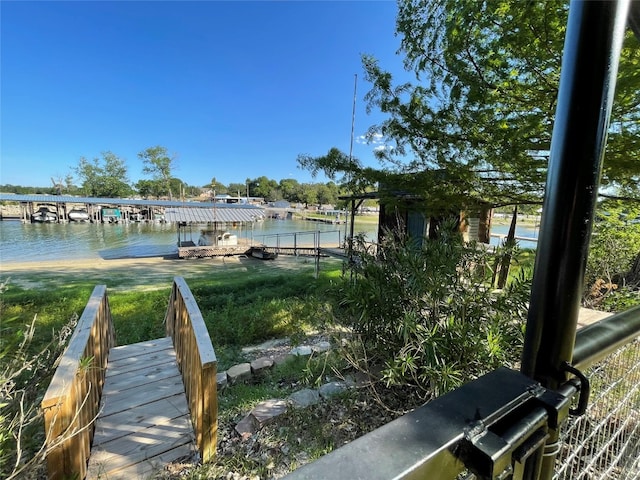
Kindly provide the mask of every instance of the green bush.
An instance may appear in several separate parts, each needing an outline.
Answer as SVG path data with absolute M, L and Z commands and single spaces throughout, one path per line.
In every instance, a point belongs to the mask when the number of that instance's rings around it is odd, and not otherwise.
M 586 306 L 600 308 L 612 311 L 621 311 L 640 303 L 640 294 L 638 290 L 640 279 L 630 274 L 632 265 L 640 254 L 640 207 L 630 206 L 617 201 L 609 201 L 602 205 L 597 213 L 590 244 L 590 249 L 586 266 L 584 288 L 584 302 Z
M 503 291 L 493 291 L 490 287 L 494 260 L 488 251 L 473 244 L 467 245 L 453 229 L 444 228 L 437 240 L 425 240 L 418 248 L 415 241 L 388 234 L 375 255 L 362 250 L 352 268 L 352 274 L 334 287 L 335 314 L 338 321 L 351 328 L 357 335 L 363 349 L 360 358 L 366 358 L 369 364 L 384 366 L 383 375 L 387 383 L 410 385 L 424 390 L 426 394 L 439 394 L 500 365 L 514 363 L 519 360 L 530 288 L 530 272 L 521 268 L 518 278 L 512 279 Z
M 44 469 L 45 437 L 43 416 L 40 406 L 40 401 L 53 373 L 56 359 L 62 351 L 77 321 L 77 317 L 72 318 L 60 331 L 53 335 L 53 339 L 43 347 L 34 348 L 34 335 L 36 331 L 36 316 L 26 326 L 18 315 L 8 315 L 3 300 L 6 283 L 1 283 L 0 288 L 0 312 L 2 312 L 2 324 L 0 334 L 0 477 L 9 479 L 18 478 L 41 478 Z

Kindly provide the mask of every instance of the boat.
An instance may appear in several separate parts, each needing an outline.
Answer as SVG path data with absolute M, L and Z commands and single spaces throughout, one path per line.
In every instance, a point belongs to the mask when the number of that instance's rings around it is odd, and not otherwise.
M 59 216 L 55 212 L 51 211 L 47 206 L 41 206 L 35 213 L 31 214 L 31 223 L 50 223 L 57 222 Z
M 250 253 L 253 258 L 264 260 L 275 260 L 279 254 L 271 252 L 268 252 L 265 247 L 252 247 Z
M 122 217 L 121 212 L 119 208 L 101 208 L 102 222 L 105 223 L 119 223 Z
M 75 209 L 71 209 L 68 213 L 68 217 L 70 221 L 79 222 L 86 222 L 90 220 L 90 217 L 88 212 L 84 209 L 78 208 L 73 208 Z

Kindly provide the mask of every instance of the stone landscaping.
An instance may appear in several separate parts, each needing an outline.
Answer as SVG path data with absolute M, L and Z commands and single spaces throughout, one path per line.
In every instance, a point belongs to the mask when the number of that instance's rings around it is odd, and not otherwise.
M 218 390 L 220 391 L 231 385 L 250 381 L 252 377 L 257 376 L 274 367 L 296 357 L 308 357 L 314 354 L 328 352 L 332 346 L 328 341 L 320 340 L 310 345 L 300 345 L 290 349 L 285 340 L 273 340 L 255 347 L 246 347 L 243 352 L 250 355 L 257 352 L 264 355 L 258 357 L 251 361 L 235 365 L 217 375 Z M 271 399 L 260 402 L 235 426 L 235 430 L 242 438 L 246 438 L 258 432 L 262 427 L 287 411 L 288 407 L 297 408 L 305 408 L 331 398 L 342 393 L 355 384 L 355 380 L 350 380 L 328 382 L 315 389 L 306 388 L 295 392 L 284 399 Z

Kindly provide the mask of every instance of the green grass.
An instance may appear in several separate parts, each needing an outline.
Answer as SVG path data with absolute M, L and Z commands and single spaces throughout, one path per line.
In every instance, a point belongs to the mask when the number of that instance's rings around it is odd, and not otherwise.
M 291 335 L 295 336 L 319 327 L 329 319 L 327 308 L 322 299 L 322 292 L 341 272 L 341 262 L 323 262 L 318 280 L 314 276 L 313 265 L 301 263 L 289 268 L 253 263 L 237 268 L 224 266 L 198 271 L 195 267 L 193 276 L 185 278 L 197 301 L 222 364 L 237 358 L 238 347 L 271 338 Z M 3 297 L 2 321 L 12 319 L 11 325 L 27 325 L 37 316 L 36 333 L 32 347 L 35 351 L 52 339 L 52 332 L 61 328 L 75 315 L 80 316 L 96 283 L 107 283 L 109 302 L 116 333 L 117 344 L 123 345 L 165 336 L 163 322 L 170 293 L 172 272 L 167 272 L 167 281 L 158 286 L 158 278 L 139 275 L 114 275 L 109 278 L 82 278 L 70 273 L 55 272 L 50 274 L 35 273 L 21 274 L 13 283 L 10 279 Z M 130 285 L 138 277 L 138 285 Z

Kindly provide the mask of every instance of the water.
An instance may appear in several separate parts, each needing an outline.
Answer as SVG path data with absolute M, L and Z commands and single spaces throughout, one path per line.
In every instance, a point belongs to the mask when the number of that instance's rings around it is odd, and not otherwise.
M 177 227 L 171 224 L 142 223 L 99 224 L 95 223 L 41 224 L 22 223 L 18 221 L 0 221 L 0 263 L 63 260 L 77 260 L 131 258 L 175 255 L 177 251 Z M 344 238 L 346 226 L 294 220 L 266 220 L 248 228 L 230 231 L 240 238 L 269 245 L 292 246 L 294 242 L 293 232 L 309 232 L 295 235 L 296 245 L 314 245 L 314 232 L 320 231 L 321 244 L 336 247 Z M 363 231 L 370 240 L 375 240 L 377 233 L 377 224 L 361 226 L 356 224 L 355 233 Z M 537 237 L 538 230 L 531 227 L 518 227 L 517 236 Z M 492 233 L 504 234 L 508 232 L 509 225 L 492 226 Z M 536 248 L 536 242 L 519 241 L 521 248 Z M 192 230 L 192 239 L 197 242 L 200 227 L 194 226 Z M 492 236 L 491 244 L 498 245 L 500 240 Z M 281 234 L 277 240 L 275 234 Z
M 169 256 L 177 254 L 177 228 L 174 224 L 152 223 L 122 223 L 118 224 L 76 223 L 61 224 L 49 223 L 22 223 L 18 221 L 0 221 L 0 264 L 15 262 L 31 262 L 61 260 L 73 260 L 108 259 L 159 256 Z M 266 220 L 251 227 L 238 230 L 230 230 L 240 238 L 275 245 L 276 239 L 270 235 L 307 231 L 307 232 L 322 232 L 320 237 L 323 245 L 337 246 L 339 239 L 344 239 L 344 225 L 333 225 L 316 222 L 289 220 Z M 298 245 L 313 244 L 313 233 L 297 236 Z M 293 245 L 293 235 L 285 235 L 280 240 L 280 246 Z M 375 238 L 377 225 L 365 227 L 370 238 Z M 193 240 L 197 242 L 200 227 L 194 225 L 191 235 Z M 361 231 L 356 225 L 356 231 Z M 186 239 L 190 239 L 189 232 Z
M 539 228 L 531 226 L 516 226 L 516 236 L 532 238 L 538 238 Z M 510 227 L 509 225 L 493 225 L 491 228 L 491 233 L 494 234 L 507 235 Z M 517 240 L 518 244 L 521 248 L 530 248 L 534 249 L 537 248 L 537 242 L 521 240 Z M 497 237 L 491 237 L 490 244 L 496 246 L 501 244 L 501 239 Z

